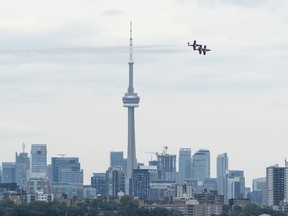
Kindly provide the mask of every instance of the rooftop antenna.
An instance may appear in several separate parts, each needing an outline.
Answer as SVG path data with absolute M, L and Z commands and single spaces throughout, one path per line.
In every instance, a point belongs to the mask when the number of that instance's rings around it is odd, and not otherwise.
M 25 153 L 25 143 L 22 144 L 23 153 Z
M 132 36 L 132 21 L 130 21 L 130 37 L 129 52 L 129 60 L 132 64 L 133 62 L 133 51 Z
M 134 62 L 133 61 L 133 51 L 132 34 L 132 21 L 130 21 L 130 35 L 129 52 L 129 63 L 128 61 L 129 67 L 129 80 L 128 93 L 134 93 L 133 78 L 133 66 Z
M 58 154 L 59 156 L 63 158 L 66 154 Z

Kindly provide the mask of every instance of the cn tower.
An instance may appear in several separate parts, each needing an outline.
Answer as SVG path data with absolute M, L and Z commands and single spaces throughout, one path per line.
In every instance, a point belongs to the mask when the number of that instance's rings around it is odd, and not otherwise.
M 135 127 L 134 112 L 134 108 L 139 106 L 140 98 L 134 91 L 133 80 L 133 54 L 132 33 L 132 22 L 130 22 L 130 34 L 129 55 L 129 84 L 127 92 L 122 99 L 123 101 L 123 106 L 128 108 L 128 139 L 127 160 L 127 174 L 125 182 L 125 194 L 129 195 L 130 193 L 130 189 L 129 191 L 130 185 L 130 181 L 132 174 L 133 169 L 137 168 L 136 150 L 135 137 Z

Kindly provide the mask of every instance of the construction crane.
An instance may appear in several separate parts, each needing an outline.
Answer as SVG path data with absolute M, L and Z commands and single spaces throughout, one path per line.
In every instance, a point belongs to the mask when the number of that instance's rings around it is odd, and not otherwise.
M 164 146 L 163 149 L 163 154 L 165 154 L 166 156 L 167 152 L 168 146 Z
M 151 155 L 151 160 L 152 162 L 153 158 L 154 153 L 157 157 L 158 153 L 159 152 L 144 152 Z

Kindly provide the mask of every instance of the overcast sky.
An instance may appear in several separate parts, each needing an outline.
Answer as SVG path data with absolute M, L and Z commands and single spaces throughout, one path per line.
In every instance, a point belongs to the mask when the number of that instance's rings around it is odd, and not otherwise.
M 140 105 L 135 111 L 136 127 L 136 148 L 138 161 L 146 163 L 153 156 L 149 152 L 162 152 L 164 146 L 168 146 L 168 154 L 178 154 L 180 148 L 191 148 L 193 153 L 203 148 L 210 150 L 212 177 L 216 176 L 216 156 L 227 151 L 229 159 L 229 169 L 244 170 L 247 181 L 247 186 L 251 186 L 251 179 L 265 176 L 267 166 L 278 164 L 284 167 L 284 161 L 288 154 L 288 75 L 288 2 L 284 0 L 150 0 L 143 1 L 115 0 L 104 1 L 96 0 L 28 0 L 22 1 L 10 0 L 1 2 L 0 25 L 0 139 L 1 146 L 0 161 L 15 161 L 15 152 L 22 152 L 22 143 L 26 143 L 26 152 L 30 151 L 31 144 L 47 144 L 49 158 L 61 154 L 79 157 L 85 173 L 85 183 L 89 185 L 92 172 L 103 172 L 109 167 L 109 151 L 123 151 L 126 157 L 127 141 L 127 109 L 122 107 L 122 97 L 128 88 L 128 66 L 129 22 L 133 21 L 134 65 L 134 76 L 135 90 L 141 98 Z M 194 39 L 212 49 L 206 56 L 200 55 L 187 46 L 188 41 L 193 42 Z

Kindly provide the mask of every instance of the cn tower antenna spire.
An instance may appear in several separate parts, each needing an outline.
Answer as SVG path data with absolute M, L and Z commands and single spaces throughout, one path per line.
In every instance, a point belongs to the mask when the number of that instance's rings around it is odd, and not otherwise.
M 130 42 L 129 49 L 130 47 L 129 52 L 129 56 L 130 56 L 129 60 L 132 64 L 133 62 L 133 50 L 132 35 L 132 21 L 130 21 Z
M 134 90 L 133 79 L 133 54 L 132 33 L 132 22 L 130 22 L 130 33 L 129 54 L 129 63 L 128 61 L 129 69 L 129 83 L 127 91 L 122 99 L 123 103 L 123 106 L 127 108 L 128 110 L 128 132 L 127 165 L 127 170 L 125 184 L 125 194 L 127 195 L 131 195 L 129 188 L 131 188 L 129 186 L 131 183 L 132 179 L 132 175 L 133 169 L 137 168 L 136 150 L 135 135 L 135 124 L 134 109 L 139 106 L 140 98 Z

